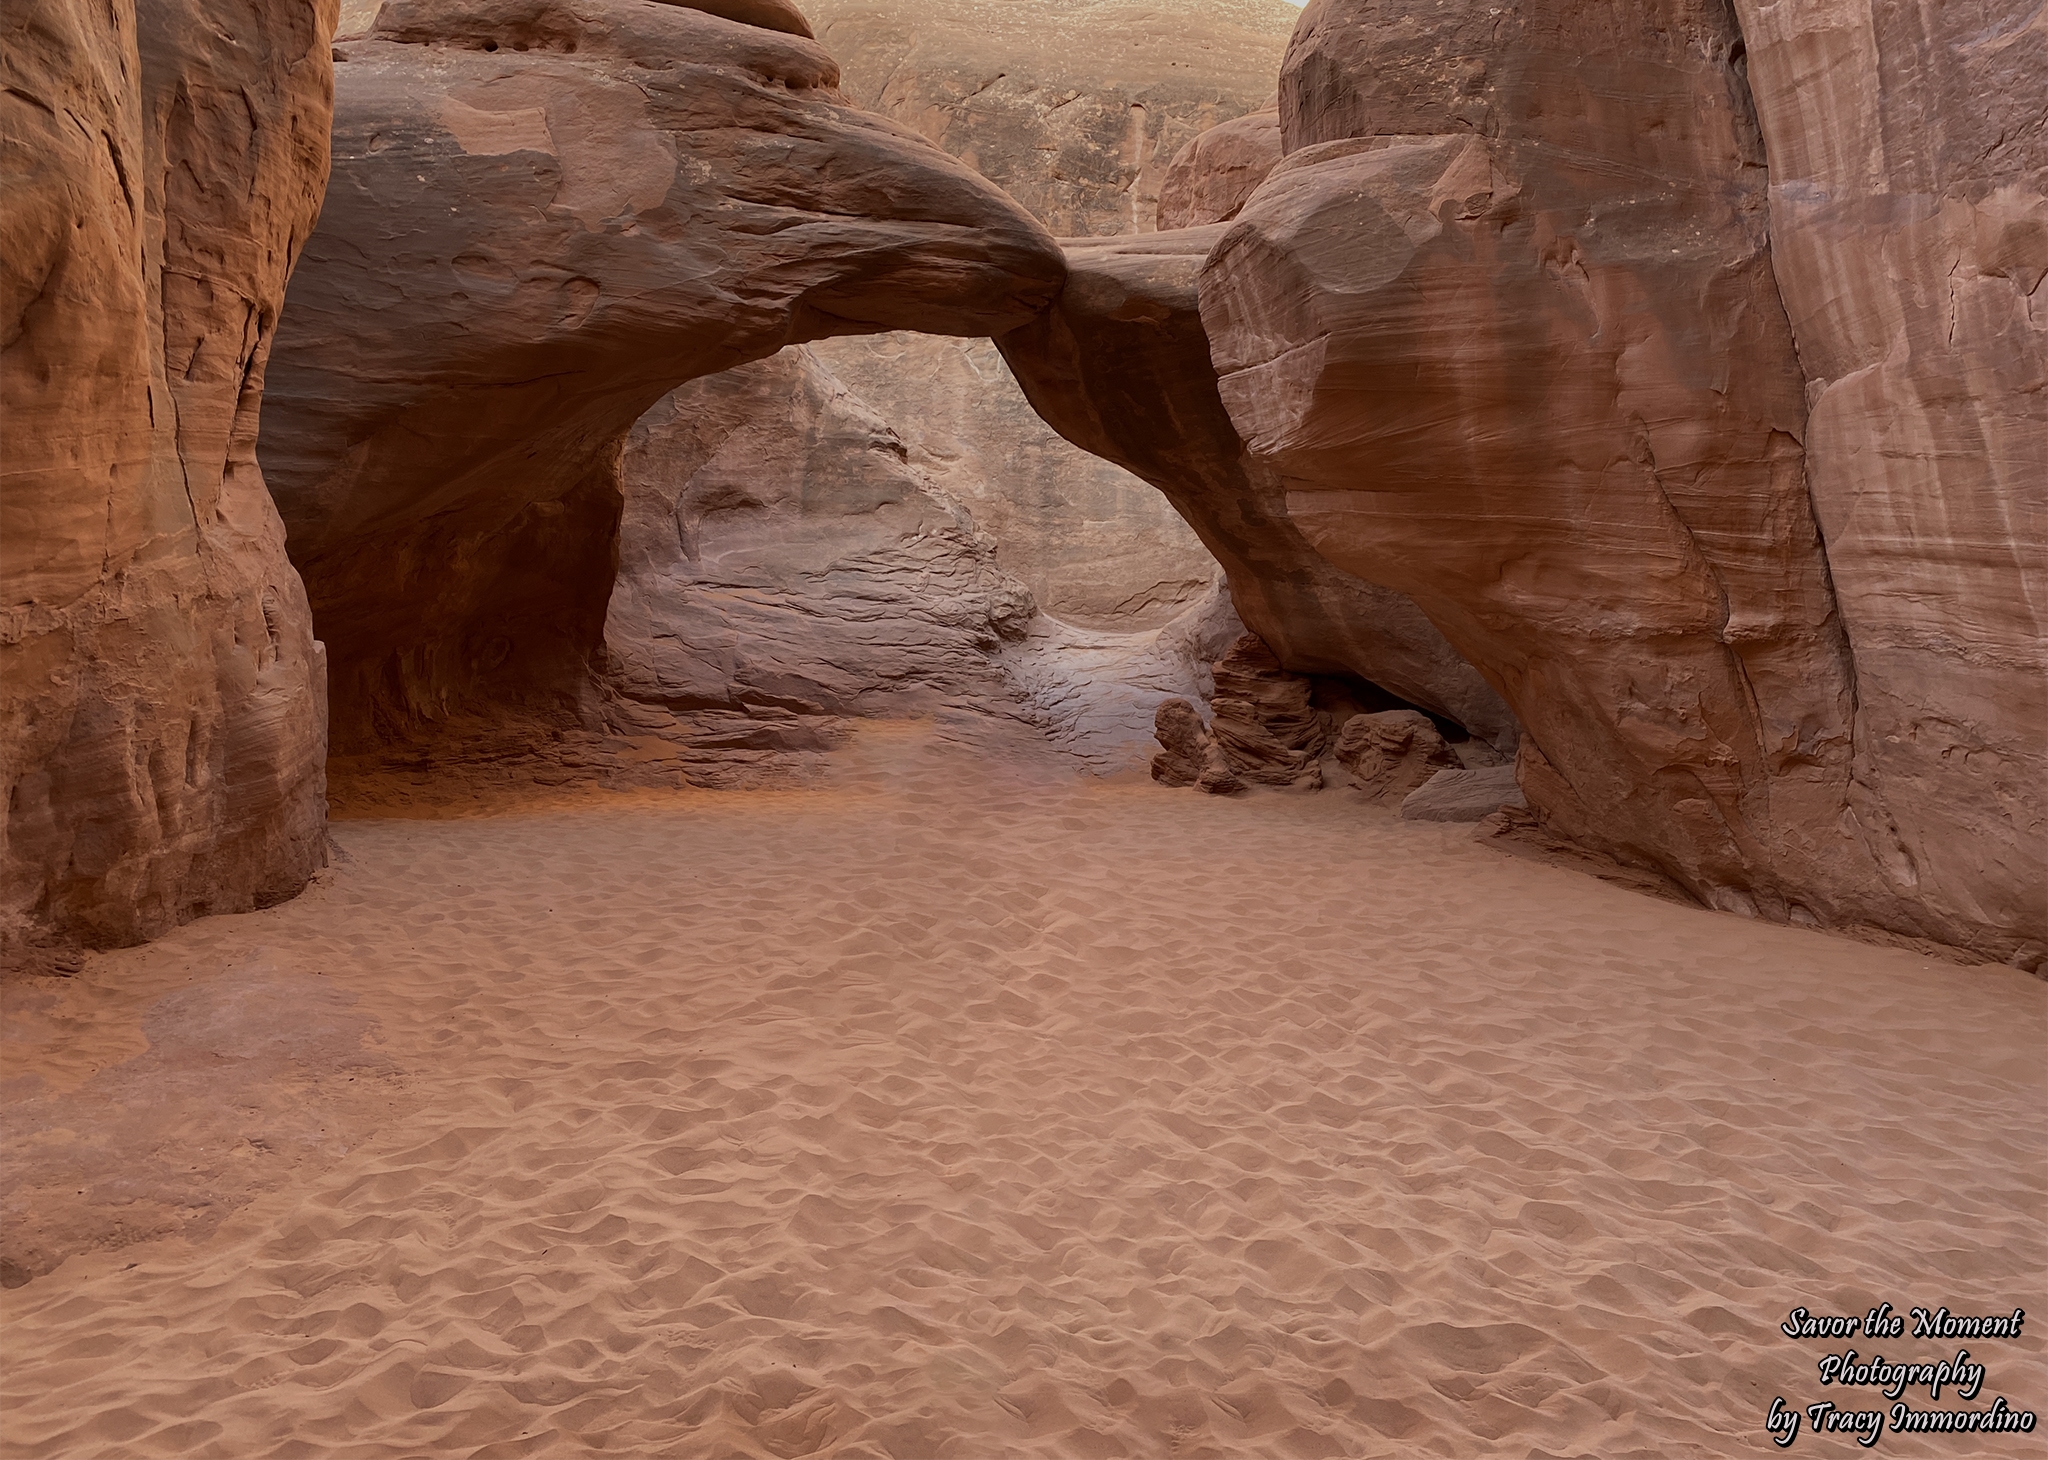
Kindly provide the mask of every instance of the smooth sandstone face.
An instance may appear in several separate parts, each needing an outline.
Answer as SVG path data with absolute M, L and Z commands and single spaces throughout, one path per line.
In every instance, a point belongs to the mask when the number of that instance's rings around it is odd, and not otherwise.
M 1578 838 L 1655 861 L 1709 901 L 1782 915 L 1812 892 L 1786 873 L 1834 820 L 1846 774 L 1848 673 L 1800 469 L 1802 404 L 1792 344 L 1768 266 L 1759 147 L 1730 58 L 1739 39 L 1718 12 L 1672 2 L 1631 23 L 1598 7 L 1557 15 L 1527 4 L 1494 18 L 1401 4 L 1325 4 L 1308 13 L 1283 75 L 1282 112 L 1289 152 L 1206 263 L 1201 290 L 1223 397 L 1256 465 L 1312 544 L 1339 567 L 1410 594 L 1515 707 L 1527 728 L 1523 771 L 1536 805 Z
M 2048 136 L 2039 124 L 2048 82 L 2048 11 L 1987 3 L 1764 5 L 1738 0 L 1770 170 L 1773 257 L 1806 375 L 1808 475 L 1856 668 L 1855 797 L 1887 887 L 1899 897 L 2039 941 L 2048 939 L 2048 475 Z
M 1407 592 L 1513 705 L 1527 728 L 1521 775 L 1532 804 L 1573 837 L 1656 864 L 1714 904 L 1779 917 L 1868 922 L 2037 962 L 2048 923 L 2042 904 L 2039 627 L 2020 586 L 2041 490 L 2019 463 L 2043 457 L 2025 383 L 2042 378 L 2039 325 L 2023 304 L 2039 145 L 1993 137 L 1944 182 L 1912 145 L 1885 157 L 1886 117 L 1970 106 L 1926 77 L 1996 72 L 2025 94 L 2044 53 L 1990 27 L 1934 40 L 1934 65 L 1884 83 L 1876 55 L 1920 46 L 1884 8 L 1874 31 L 1745 6 L 1749 47 L 1720 8 L 1674 0 L 1637 11 L 1530 3 L 1477 11 L 1392 0 L 1324 0 L 1307 11 L 1282 77 L 1285 157 L 1206 260 L 1200 294 L 1223 399 L 1249 450 L 1251 475 L 1326 559 L 1360 577 Z M 1753 48 L 1764 128 L 1759 134 L 1746 81 Z M 1931 262 L 1961 257 L 1960 280 L 1943 289 Z
M 368 37 L 344 44 L 337 70 L 336 182 L 289 301 L 262 450 L 335 665 L 336 740 L 359 748 L 467 711 L 573 715 L 586 700 L 611 577 L 618 447 L 635 419 L 674 385 L 822 336 L 899 329 L 983 335 L 1026 320 L 1057 290 L 1063 263 L 1044 231 L 984 180 L 903 130 L 840 103 L 832 60 L 805 38 L 641 0 L 557 5 L 535 0 L 386 4 Z
M 1195 286 L 1204 258 L 1225 232 L 1212 225 L 1127 238 L 1068 241 L 1069 280 L 1052 310 L 997 342 L 1035 409 L 1073 443 L 1102 455 L 1155 485 L 1194 528 L 1229 576 L 1231 596 L 1240 616 L 1294 671 L 1354 674 L 1445 716 L 1504 750 L 1515 747 L 1516 720 L 1498 696 L 1406 595 L 1345 572 L 1314 551 L 1287 513 L 1284 500 L 1248 474 L 1245 447 L 1221 402 Z

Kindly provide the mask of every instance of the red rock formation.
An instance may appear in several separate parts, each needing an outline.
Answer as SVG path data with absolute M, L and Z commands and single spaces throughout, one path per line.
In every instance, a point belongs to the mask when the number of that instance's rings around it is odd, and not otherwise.
M 327 169 L 334 0 L 157 0 L 145 6 L 52 0 L 10 4 L 0 54 L 0 163 L 9 187 L 0 219 L 0 389 L 7 425 L 0 532 L 6 596 L 0 639 L 0 771 L 8 806 L 0 856 L 0 947 L 53 938 L 110 946 L 142 940 L 198 913 L 246 909 L 292 895 L 320 864 L 323 844 L 323 673 L 304 598 L 254 456 L 258 410 L 287 273 L 318 212 Z
M 1737 0 L 1769 166 L 1773 259 L 1805 373 L 1807 473 L 1856 670 L 1852 798 L 1858 835 L 1872 847 L 1885 889 L 1943 937 L 1975 936 L 1993 951 L 2038 960 L 2048 935 L 2048 473 L 2048 131 L 2048 13 L 2035 6 L 1822 1 L 1798 6 Z
M 1112 461 L 1155 485 L 1193 527 L 1228 573 L 1233 601 L 1244 622 L 1296 673 L 1354 674 L 1467 727 L 1475 736 L 1513 748 L 1515 720 L 1497 695 L 1407 597 L 1343 572 L 1313 550 L 1287 516 L 1284 493 L 1253 482 L 1244 471 L 1243 446 L 1221 403 L 1196 295 L 1196 273 L 1223 228 L 1216 226 L 1121 239 L 1067 240 L 1068 282 L 1051 311 L 997 341 L 1032 405 L 1069 440 Z
M 2048 371 L 2037 285 L 2048 266 L 2039 98 L 2048 89 L 2041 23 L 1960 6 L 1929 33 L 1910 6 L 1741 6 L 1748 45 L 1729 11 L 1706 0 L 1474 9 L 1402 0 L 1316 0 L 1305 13 L 1281 77 L 1282 159 L 1223 233 L 1199 228 L 1146 240 L 1147 258 L 1080 250 L 1056 311 L 1005 343 L 1037 406 L 1084 445 L 1150 468 L 1229 567 L 1243 617 L 1296 669 L 1323 654 L 1439 712 L 1443 702 L 1364 666 L 1360 648 L 1384 620 L 1333 615 L 1300 591 L 1329 574 L 1414 603 L 1524 720 L 1520 781 L 1549 830 L 1670 876 L 1712 905 L 1774 918 L 1883 926 L 2038 966 L 2048 939 L 2048 743 L 2042 624 L 2025 568 L 2039 559 L 2048 429 L 2038 403 Z M 1175 311 L 1167 259 L 1195 258 L 1207 351 L 1232 430 L 1198 425 L 1195 347 Z M 1170 375 L 1175 412 L 1141 391 Z M 1257 536 L 1215 525 L 1257 512 Z
M 1319 761 L 1329 739 L 1327 722 L 1311 705 L 1313 685 L 1306 677 L 1287 673 L 1272 650 L 1254 634 L 1243 634 L 1214 666 L 1211 731 L 1228 764 L 1240 779 L 1253 783 L 1316 790 L 1323 784 Z
M 1231 768 L 1221 748 L 1193 704 L 1182 698 L 1171 698 L 1161 702 L 1154 714 L 1154 732 L 1161 749 L 1151 758 L 1151 778 L 1168 787 L 1194 786 L 1210 794 L 1227 795 L 1246 789 Z
M 612 0 L 392 0 L 368 36 L 338 49 L 334 188 L 290 297 L 261 448 L 332 659 L 336 748 L 361 749 L 465 720 L 527 714 L 558 722 L 593 713 L 591 672 L 612 580 L 620 446 L 633 421 L 676 385 L 818 336 L 899 328 L 982 335 L 1023 321 L 1058 287 L 1061 259 L 1041 229 L 985 181 L 905 131 L 840 103 L 833 62 L 811 41 L 681 8 Z
M 1526 729 L 1521 779 L 1541 812 L 1580 841 L 1651 860 L 1714 904 L 1785 918 L 1798 904 L 1829 918 L 1867 916 L 1867 870 L 1835 848 L 1847 776 L 1849 672 L 1802 477 L 1797 363 L 1765 249 L 1760 149 L 1734 59 L 1740 37 L 1719 7 L 1670 0 L 1637 9 L 1519 5 L 1497 14 L 1385 0 L 1324 0 L 1306 15 L 1282 76 L 1288 154 L 1207 260 L 1200 289 L 1224 399 L 1263 480 L 1316 550 L 1342 568 L 1410 595 L 1513 704 Z
M 1398 800 L 1441 770 L 1459 768 L 1459 761 L 1434 724 L 1424 714 L 1410 709 L 1354 715 L 1344 723 L 1332 747 L 1336 759 L 1352 774 L 1354 785 L 1372 800 Z
M 1269 109 L 1224 122 L 1189 141 L 1174 159 L 1161 186 L 1157 218 L 1160 231 L 1192 227 L 1234 219 L 1251 195 L 1283 157 L 1278 109 Z

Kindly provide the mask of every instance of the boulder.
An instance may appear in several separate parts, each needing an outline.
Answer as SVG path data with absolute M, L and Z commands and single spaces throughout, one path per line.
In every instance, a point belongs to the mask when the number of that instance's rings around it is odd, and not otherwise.
M 1329 738 L 1326 722 L 1311 705 L 1313 686 L 1308 678 L 1286 672 L 1275 654 L 1256 634 L 1245 633 L 1213 667 L 1212 734 L 1230 769 L 1243 781 L 1308 790 L 1321 788 L 1320 758 Z
M 1155 735 L 1162 748 L 1151 759 L 1152 779 L 1171 787 L 1195 786 L 1209 794 L 1233 794 L 1244 789 L 1196 707 L 1186 699 L 1174 698 L 1162 701 L 1155 714 Z
M 1334 740 L 1334 756 L 1352 775 L 1355 786 L 1373 800 L 1400 799 L 1442 769 L 1458 769 L 1460 761 L 1433 722 L 1418 710 L 1395 710 L 1354 715 L 1345 721 Z
M 1517 784 L 1514 766 L 1439 770 L 1401 801 L 1402 820 L 1444 822 L 1478 822 L 1503 809 L 1525 809 L 1527 804 Z
M 332 660 L 335 745 L 352 751 L 530 721 L 537 727 L 601 723 L 598 662 L 614 572 L 622 448 L 633 423 L 678 385 L 825 335 L 906 329 L 985 336 L 1029 319 L 1059 287 L 1063 261 L 1043 229 L 982 178 L 904 129 L 844 104 L 834 61 L 812 40 L 690 8 L 618 0 L 388 0 L 365 35 L 336 47 L 335 175 L 327 207 L 290 294 L 273 364 L 261 452 Z
M 1271 108 L 1220 124 L 1188 141 L 1173 161 L 1161 186 L 1157 217 L 1160 231 L 1233 220 L 1283 155 L 1278 109 Z
M 287 276 L 319 210 L 327 173 L 333 5 L 315 0 L 158 0 L 154 3 L 23 0 L 11 6 L 0 61 L 0 160 L 8 201 L 0 216 L 0 392 L 8 438 L 0 476 L 0 776 L 7 812 L 0 838 L 0 955 L 51 942 L 116 946 L 152 937 L 197 914 L 261 907 L 296 893 L 323 861 L 324 670 L 303 591 L 255 457 L 258 418 Z

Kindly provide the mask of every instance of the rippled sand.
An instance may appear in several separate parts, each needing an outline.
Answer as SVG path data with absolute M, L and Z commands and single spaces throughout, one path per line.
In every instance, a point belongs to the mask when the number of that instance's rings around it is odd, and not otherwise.
M 1770 1401 L 1872 1396 L 1817 1387 L 1823 1344 L 1777 1333 L 1789 1307 L 1860 1314 L 1875 1301 L 2041 1311 L 2022 1341 L 1971 1343 L 1997 1394 L 2048 1411 L 2048 988 L 2034 978 L 1690 910 L 1477 846 L 1466 828 L 1403 824 L 1340 793 L 1228 800 L 967 761 L 898 729 L 865 732 L 831 791 L 605 796 L 470 820 L 340 822 L 342 863 L 287 907 L 198 923 L 149 948 L 94 958 L 81 978 L 9 990 L 10 1215 L 44 1255 L 101 1243 L 4 1296 L 7 1456 L 563 1455 L 1761 1456 Z M 2039 1454 L 2034 1438 L 1884 1437 L 1888 1455 Z M 1802 1435 L 1795 1453 L 1862 1454 L 1845 1438 Z M 1860 1343 L 1904 1359 L 1955 1345 Z

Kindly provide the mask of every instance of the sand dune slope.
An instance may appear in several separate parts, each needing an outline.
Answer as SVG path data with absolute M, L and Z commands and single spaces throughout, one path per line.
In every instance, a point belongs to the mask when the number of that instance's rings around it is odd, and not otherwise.
M 837 790 L 619 798 L 474 820 L 342 822 L 348 862 L 288 907 L 191 925 L 154 947 L 95 959 L 76 998 L 184 969 L 199 987 L 261 962 L 239 998 L 290 1001 L 307 977 L 344 992 L 394 1098 L 332 1117 L 361 1127 L 202 1235 L 83 1253 L 6 1296 L 6 1456 L 132 1456 L 1481 1456 L 1716 1457 L 1772 1453 L 1761 1424 L 1772 1398 L 1825 1399 L 1812 1367 L 1831 1346 L 1777 1332 L 1789 1307 L 1859 1314 L 1876 1301 L 2048 1312 L 2043 1153 L 2048 1147 L 2048 990 L 2037 980 L 1690 910 L 1487 851 L 1460 828 L 1403 823 L 1337 795 L 1227 800 L 970 765 L 884 730 L 865 733 Z M 1970 1343 L 1998 1394 L 2048 1408 L 2040 1329 L 2020 1341 Z M 2029 1453 L 2039 1439 L 1884 1438 L 1888 1454 Z M 1802 1436 L 1799 1452 L 1850 1454 L 1846 1439 Z M 1942 1344 L 1858 1344 L 1918 1357 Z

